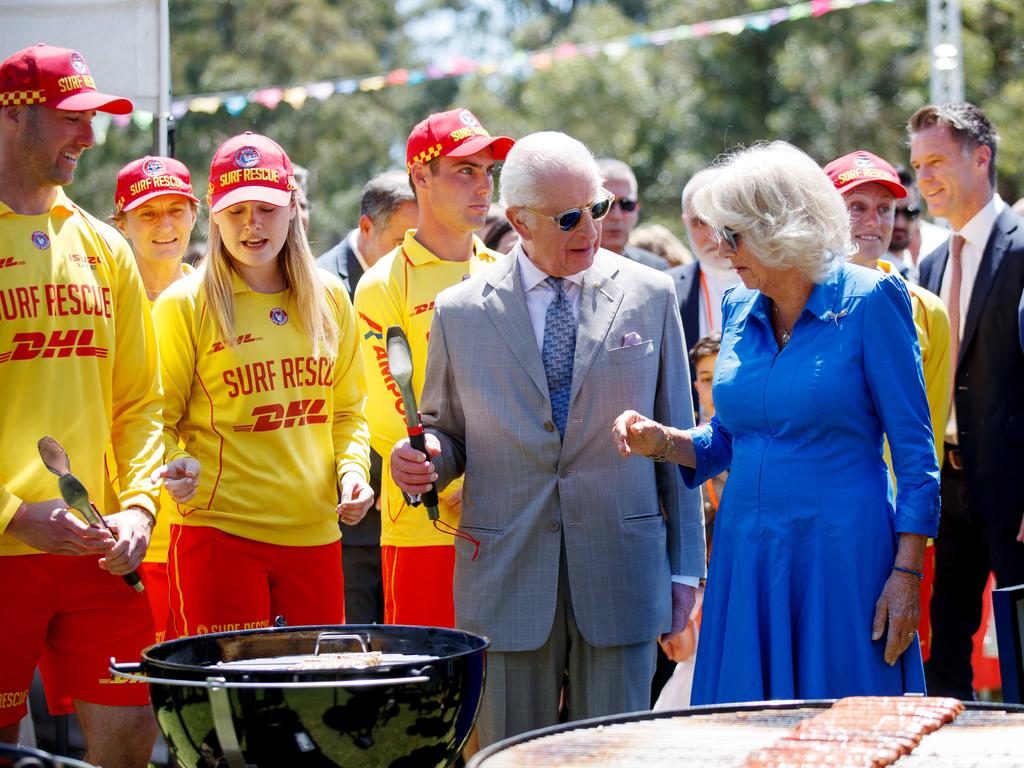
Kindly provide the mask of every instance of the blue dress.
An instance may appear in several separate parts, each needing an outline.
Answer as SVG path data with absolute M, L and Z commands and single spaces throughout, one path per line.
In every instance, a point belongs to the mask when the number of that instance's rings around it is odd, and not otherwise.
M 898 533 L 936 534 L 939 514 L 939 475 L 909 295 L 900 278 L 844 263 L 814 288 L 793 330 L 791 342 L 780 351 L 771 330 L 769 298 L 738 285 L 723 299 L 723 336 L 713 387 L 716 418 L 693 431 L 697 470 L 682 468 L 685 483 L 692 488 L 727 468 L 731 471 L 717 515 L 691 702 L 697 704 L 784 699 L 818 699 L 863 694 L 886 695 L 924 691 L 922 660 L 916 639 L 892 668 L 883 659 L 885 640 L 870 640 L 875 605 L 893 565 Z M 895 504 L 882 450 L 883 431 L 889 438 L 898 488 Z

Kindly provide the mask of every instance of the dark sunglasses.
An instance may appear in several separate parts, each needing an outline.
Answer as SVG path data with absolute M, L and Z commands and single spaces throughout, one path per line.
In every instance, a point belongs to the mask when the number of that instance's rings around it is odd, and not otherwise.
M 555 216 L 550 216 L 534 208 L 527 206 L 522 206 L 526 209 L 554 222 L 562 232 L 567 232 L 574 230 L 581 223 L 584 210 L 589 210 L 592 220 L 598 221 L 604 218 L 610 211 L 613 199 L 606 198 L 581 208 L 575 208 L 567 210 Z
M 633 197 L 622 197 L 614 200 L 613 205 L 618 205 L 623 212 L 630 213 L 636 210 L 638 205 L 638 199 Z
M 719 241 L 724 241 L 732 251 L 737 251 L 737 242 L 740 234 L 726 226 L 721 228 L 715 227 L 714 230 L 716 237 Z
M 921 209 L 913 206 L 909 206 L 901 208 L 897 207 L 895 213 L 898 215 L 903 215 L 912 220 L 918 218 L 921 213 Z

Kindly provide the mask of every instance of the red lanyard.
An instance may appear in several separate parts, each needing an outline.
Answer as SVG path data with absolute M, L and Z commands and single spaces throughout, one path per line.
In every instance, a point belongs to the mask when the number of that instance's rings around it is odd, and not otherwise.
M 713 509 L 717 512 L 719 504 L 719 500 L 715 491 L 712 477 L 705 482 L 705 487 Z
M 710 299 L 707 281 L 703 269 L 700 269 L 700 275 L 701 289 L 703 293 L 705 304 L 705 308 L 707 323 L 707 331 L 709 334 L 715 330 L 715 326 Z

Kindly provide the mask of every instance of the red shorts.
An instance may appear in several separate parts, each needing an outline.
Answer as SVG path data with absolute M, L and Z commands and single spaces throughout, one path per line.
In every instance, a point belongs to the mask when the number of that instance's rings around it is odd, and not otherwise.
M 146 588 L 145 593 L 148 598 L 150 608 L 154 622 L 156 642 L 162 642 L 166 639 L 167 629 L 170 619 L 169 589 L 168 585 L 167 564 L 159 562 L 144 562 L 138 569 Z
M 25 715 L 27 694 L 36 665 L 40 668 L 52 714 L 67 714 L 71 699 L 106 705 L 127 706 L 148 705 L 148 686 L 112 677 L 108 669 L 111 656 L 122 662 L 138 661 L 142 649 L 155 641 L 152 619 L 145 595 L 133 591 L 121 578 L 98 568 L 97 557 L 38 554 L 0 557 L 0 584 L 4 584 L 4 619 L 7 629 L 0 634 L 0 727 L 16 723 Z
M 310 547 L 276 545 L 238 537 L 211 527 L 172 525 L 168 564 L 169 591 L 172 627 L 168 630 L 177 637 L 273 626 L 274 618 L 282 615 L 289 626 L 344 623 L 344 597 L 340 542 Z
M 453 579 L 455 556 L 455 548 L 451 545 L 408 547 L 386 545 L 381 547 L 381 555 L 384 597 L 384 623 L 389 624 L 399 624 L 453 628 L 455 624 L 453 597 Z

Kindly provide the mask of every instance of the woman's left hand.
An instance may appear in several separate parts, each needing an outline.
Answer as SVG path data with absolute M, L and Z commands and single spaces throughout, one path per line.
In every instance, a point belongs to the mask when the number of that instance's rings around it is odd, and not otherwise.
M 373 490 L 362 476 L 354 472 L 346 472 L 341 479 L 341 500 L 335 509 L 342 522 L 348 525 L 355 525 L 362 520 L 374 500 Z
M 888 623 L 888 631 L 884 653 L 884 659 L 887 664 L 894 665 L 898 659 L 914 641 L 920 617 L 920 580 L 909 574 L 897 571 L 892 571 L 876 604 L 872 630 L 872 640 L 878 640 L 882 638 Z

